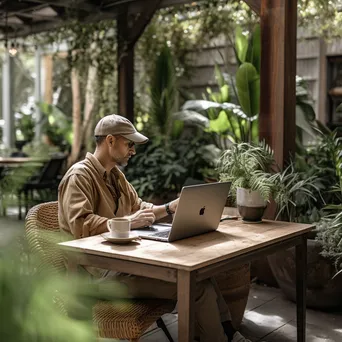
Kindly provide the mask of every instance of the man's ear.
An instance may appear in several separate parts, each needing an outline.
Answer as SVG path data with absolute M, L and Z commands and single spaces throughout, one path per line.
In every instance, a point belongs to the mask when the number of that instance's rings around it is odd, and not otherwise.
M 111 135 L 109 135 L 106 137 L 106 141 L 109 146 L 114 146 L 116 141 L 116 137 Z

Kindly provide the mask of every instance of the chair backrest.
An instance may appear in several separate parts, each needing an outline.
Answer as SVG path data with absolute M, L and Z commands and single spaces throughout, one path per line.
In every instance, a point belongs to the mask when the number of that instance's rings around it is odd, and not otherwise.
M 59 228 L 58 217 L 58 201 L 53 202 L 43 203 L 32 207 L 26 216 L 25 227 L 26 235 L 30 249 L 39 260 L 39 264 L 38 266 L 39 270 L 48 270 L 49 272 L 56 273 L 65 272 L 65 265 L 62 253 L 58 247 L 57 243 L 62 241 L 62 235 Z
M 62 155 L 60 156 L 53 156 L 45 165 L 40 173 L 39 178 L 39 182 L 47 182 L 56 181 L 59 174 L 63 167 L 63 165 L 66 160 L 66 155 Z

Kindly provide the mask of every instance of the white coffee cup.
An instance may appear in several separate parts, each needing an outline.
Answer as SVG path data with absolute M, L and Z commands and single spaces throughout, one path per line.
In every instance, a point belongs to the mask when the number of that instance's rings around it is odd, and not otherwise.
M 131 222 L 129 219 L 125 218 L 112 218 L 114 219 L 109 219 L 107 222 L 107 227 L 110 232 L 111 237 L 116 238 L 128 238 L 129 236 L 131 226 Z

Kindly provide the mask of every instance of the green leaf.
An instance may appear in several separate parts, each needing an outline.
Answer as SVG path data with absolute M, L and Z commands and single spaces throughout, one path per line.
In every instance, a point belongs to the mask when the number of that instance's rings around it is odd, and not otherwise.
M 174 120 L 180 120 L 184 122 L 185 124 L 189 125 L 198 126 L 202 128 L 206 128 L 209 127 L 209 119 L 203 115 L 195 111 L 189 110 L 184 110 L 179 112 L 173 113 L 173 116 Z
M 246 60 L 246 56 L 248 48 L 248 38 L 242 33 L 242 29 L 239 25 L 235 30 L 235 50 L 236 56 L 238 59 L 239 64 L 241 64 L 245 62 Z
M 229 102 L 230 98 L 229 93 L 229 86 L 227 84 L 223 85 L 220 89 L 221 97 L 220 102 Z
M 229 121 L 228 121 L 226 113 L 224 111 L 220 111 L 220 112 L 216 120 L 210 120 L 210 122 L 209 131 L 214 132 L 219 134 L 222 133 L 226 132 L 230 127 Z
M 250 117 L 259 114 L 260 92 L 260 79 L 258 74 L 254 66 L 250 63 L 243 63 L 239 68 L 236 74 L 236 85 L 239 101 L 243 111 L 246 115 Z
M 254 65 L 258 73 L 259 74 L 260 74 L 261 54 L 261 34 L 260 25 L 256 25 L 254 29 L 249 43 L 247 55 L 246 60 L 246 62 L 249 62 Z
M 217 83 L 219 86 L 220 87 L 224 86 L 226 83 L 224 79 L 223 75 L 220 68 L 216 63 L 215 65 L 215 78 L 217 82 Z
M 308 134 L 311 138 L 316 139 L 317 135 L 317 133 L 315 132 L 307 119 L 302 107 L 300 105 L 296 105 L 296 126 Z

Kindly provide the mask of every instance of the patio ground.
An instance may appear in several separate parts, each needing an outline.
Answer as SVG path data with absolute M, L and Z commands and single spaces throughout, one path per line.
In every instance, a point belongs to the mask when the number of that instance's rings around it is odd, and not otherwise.
M 285 298 L 280 289 L 259 285 L 252 283 L 247 307 L 240 330 L 242 334 L 253 342 L 285 342 L 296 341 L 296 305 Z M 307 342 L 338 342 L 342 341 L 342 309 L 338 312 L 330 313 L 308 309 L 307 312 Z M 140 341 L 143 342 L 167 342 L 166 336 L 153 325 Z M 177 342 L 177 315 L 164 315 L 164 319 L 172 336 Z
M 296 309 L 295 304 L 286 299 L 280 289 L 272 288 L 252 283 L 249 298 L 243 322 L 240 331 L 253 342 L 259 341 L 270 342 L 283 342 L 296 341 Z M 307 312 L 307 342 L 338 342 L 342 341 L 342 307 L 340 311 L 330 313 L 308 309 Z M 24 221 L 18 221 L 17 216 L 17 212 L 9 210 L 6 218 L 0 216 L 0 237 L 1 245 L 6 245 L 7 238 L 14 232 L 20 232 L 24 230 Z M 139 341 L 144 342 L 168 342 L 166 338 L 160 330 L 153 324 Z M 168 314 L 163 317 L 175 342 L 177 341 L 177 315 L 173 314 Z M 108 338 L 102 342 L 109 342 Z

